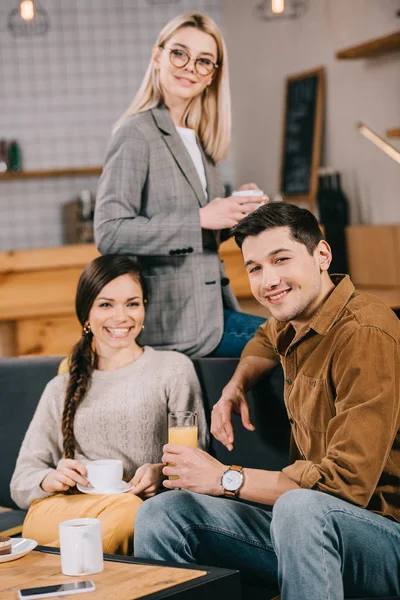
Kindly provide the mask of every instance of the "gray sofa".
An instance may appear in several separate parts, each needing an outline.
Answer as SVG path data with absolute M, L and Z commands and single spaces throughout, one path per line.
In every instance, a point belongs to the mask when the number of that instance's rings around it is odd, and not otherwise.
M 19 532 L 26 512 L 17 509 L 10 496 L 9 485 L 20 446 L 41 394 L 47 382 L 57 374 L 57 369 L 61 359 L 56 357 L 36 357 L 32 358 L 0 358 L 0 454 L 1 458 L 0 477 L 0 506 L 12 508 L 12 511 L 0 513 L 0 532 L 10 531 L 11 535 Z M 235 449 L 231 454 L 219 443 L 213 440 L 211 451 L 217 458 L 226 464 L 235 463 L 250 467 L 280 469 L 287 463 L 289 427 L 283 403 L 283 379 L 280 369 L 276 369 L 264 384 L 259 386 L 251 395 L 251 401 L 253 405 L 253 415 L 257 429 L 256 433 L 247 432 L 241 425 L 238 418 L 234 418 L 236 440 Z M 209 416 L 213 405 L 219 398 L 222 389 L 230 378 L 237 364 L 237 359 L 195 359 L 194 363 L 203 389 L 207 416 Z M 256 397 L 260 395 L 265 396 L 265 401 L 257 402 Z
M 61 359 L 56 357 L 35 357 L 33 358 L 4 358 L 0 360 L 0 506 L 13 509 L 5 512 L 0 512 L 0 534 L 19 535 L 26 512 L 17 509 L 10 496 L 9 485 L 20 446 L 41 394 L 47 382 L 56 375 L 58 366 Z M 237 464 L 249 467 L 276 470 L 282 469 L 288 462 L 290 428 L 283 401 L 283 374 L 281 368 L 277 367 L 248 395 L 252 413 L 252 419 L 257 431 L 252 433 L 242 427 L 239 417 L 234 414 L 233 423 L 235 434 L 235 449 L 230 453 L 219 443 L 212 439 L 210 452 L 224 464 Z M 193 361 L 202 386 L 207 417 L 209 419 L 212 407 L 218 401 L 223 387 L 229 380 L 237 365 L 238 359 L 220 359 L 206 358 Z M 245 582 L 243 597 L 255 600 L 259 598 L 265 600 L 277 594 L 277 590 L 269 589 L 261 582 Z

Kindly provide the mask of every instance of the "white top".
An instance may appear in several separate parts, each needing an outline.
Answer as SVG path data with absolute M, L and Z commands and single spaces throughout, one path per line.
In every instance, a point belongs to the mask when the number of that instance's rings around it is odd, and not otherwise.
M 146 346 L 144 353 L 130 365 L 113 371 L 94 370 L 90 388 L 77 410 L 74 421 L 74 430 L 76 441 L 76 459 L 82 462 L 106 458 L 123 460 L 124 479 L 131 480 L 138 467 L 146 463 L 161 463 L 163 445 L 168 441 L 167 412 L 192 410 L 198 414 L 199 434 L 199 447 L 207 450 L 208 436 L 200 386 L 193 364 L 189 358 L 175 351 L 158 351 Z M 33 500 L 51 496 L 39 486 L 45 476 L 56 467 L 63 454 L 61 425 L 65 395 L 69 377 L 68 373 L 53 378 L 45 388 L 22 444 L 10 486 L 12 498 L 20 508 L 27 509 Z
M 205 171 L 201 153 L 200 149 L 198 145 L 195 132 L 193 129 L 176 126 L 176 128 L 183 142 L 191 157 L 201 182 L 206 198 L 208 197 L 207 188 L 207 183 Z

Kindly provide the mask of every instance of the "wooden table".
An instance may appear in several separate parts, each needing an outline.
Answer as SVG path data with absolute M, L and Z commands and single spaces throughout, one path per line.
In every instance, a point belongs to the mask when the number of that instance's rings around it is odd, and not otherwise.
M 166 598 L 184 600 L 198 600 L 206 598 L 210 600 L 219 600 L 223 594 L 231 600 L 240 600 L 241 596 L 240 577 L 237 571 L 190 565 L 174 565 L 145 560 L 109 555 L 105 555 L 105 567 L 103 573 L 74 577 L 62 575 L 59 550 L 54 548 L 37 547 L 36 550 L 18 560 L 0 564 L 0 600 L 16 600 L 19 589 L 87 580 L 93 580 L 97 589 L 81 599 L 84 600 L 134 600 L 140 598 L 148 600 L 160 600 Z M 77 599 L 76 594 L 63 597 Z

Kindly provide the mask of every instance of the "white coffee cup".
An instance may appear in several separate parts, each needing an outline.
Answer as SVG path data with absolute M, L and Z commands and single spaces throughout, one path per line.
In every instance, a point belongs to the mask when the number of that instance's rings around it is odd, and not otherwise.
M 258 189 L 244 189 L 242 190 L 235 190 L 232 194 L 232 196 L 241 196 L 256 197 L 260 197 L 264 196 L 264 192 L 262 190 Z
M 90 484 L 97 490 L 107 491 L 114 490 L 121 487 L 123 475 L 123 464 L 121 460 L 109 459 L 104 459 L 100 460 L 97 460 L 86 463 L 87 474 L 87 478 Z
M 61 554 L 61 566 L 63 574 L 71 576 L 86 575 L 97 573 L 104 570 L 101 524 L 100 520 L 95 518 L 79 518 L 61 522 L 59 526 L 60 552 Z
M 263 191 L 259 189 L 250 189 L 246 190 L 235 190 L 232 194 L 232 196 L 247 197 L 255 198 L 255 202 L 253 203 L 248 203 L 250 204 L 254 204 L 255 208 L 257 208 L 263 205 L 264 203 L 264 199 L 261 200 L 261 197 L 265 198 L 265 195 Z M 260 201 L 256 200 L 260 199 Z

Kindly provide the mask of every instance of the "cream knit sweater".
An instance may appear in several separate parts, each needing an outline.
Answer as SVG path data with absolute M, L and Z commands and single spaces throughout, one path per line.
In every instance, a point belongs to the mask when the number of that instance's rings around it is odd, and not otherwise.
M 123 460 L 125 479 L 130 480 L 138 467 L 145 463 L 161 463 L 162 447 L 167 441 L 167 412 L 182 410 L 192 410 L 197 413 L 199 425 L 199 447 L 207 450 L 208 436 L 200 386 L 191 360 L 184 355 L 173 351 L 158 351 L 146 346 L 142 355 L 129 366 L 113 371 L 94 371 L 90 388 L 77 410 L 74 422 L 74 429 L 77 445 L 75 458 L 82 461 L 110 458 Z M 27 509 L 33 500 L 50 496 L 39 487 L 45 476 L 56 467 L 62 456 L 62 443 L 61 424 L 65 393 L 69 375 L 63 374 L 52 379 L 46 386 L 22 444 L 10 486 L 12 498 L 20 508 Z

